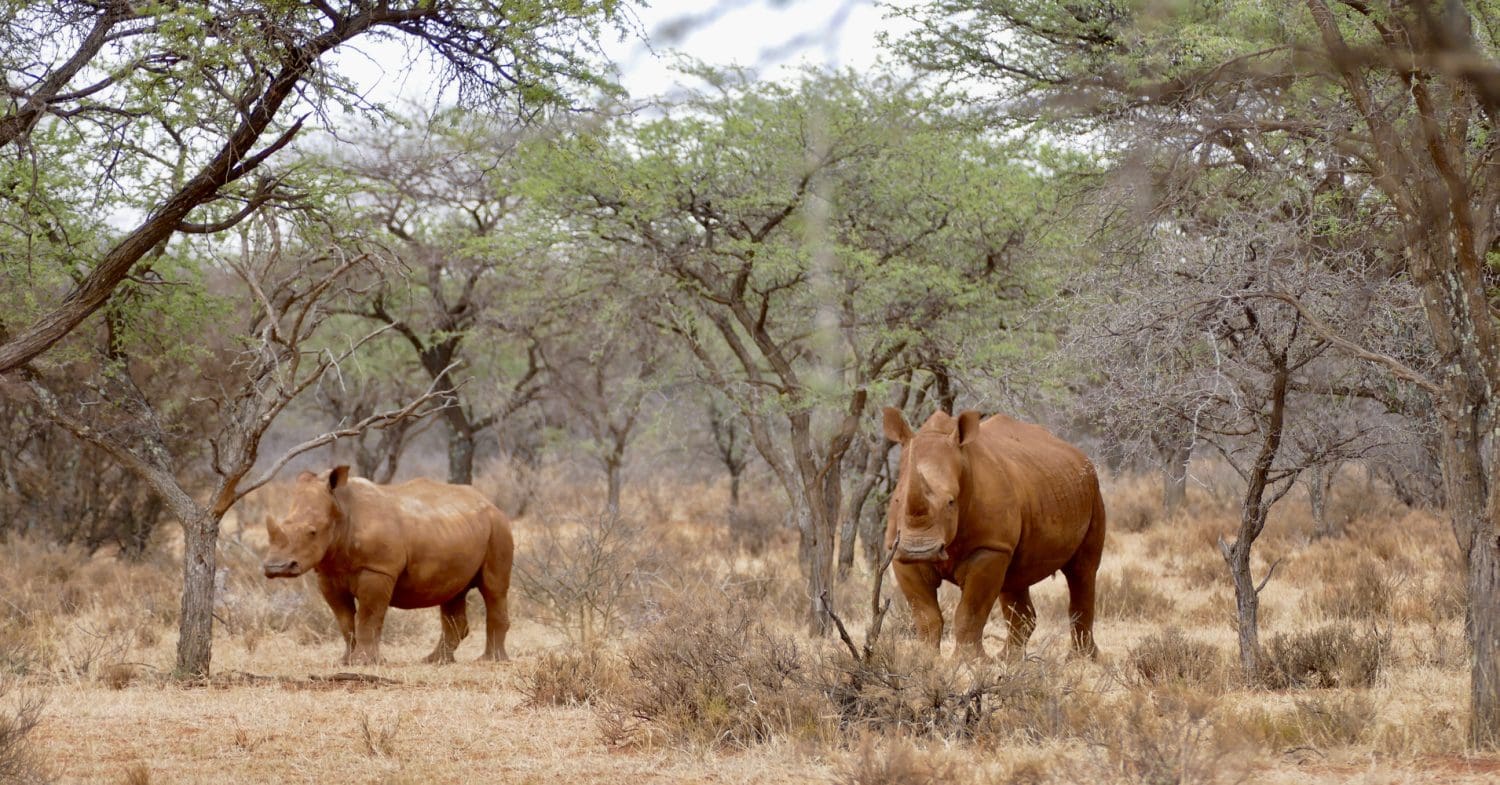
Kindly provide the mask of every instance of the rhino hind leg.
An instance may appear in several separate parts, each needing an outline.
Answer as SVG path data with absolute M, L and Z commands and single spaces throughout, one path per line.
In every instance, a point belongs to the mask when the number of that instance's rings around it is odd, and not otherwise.
M 468 593 L 466 589 L 440 606 L 441 633 L 433 651 L 424 658 L 423 662 L 441 664 L 454 663 L 454 654 L 462 640 L 467 637 L 469 630 L 467 614 L 467 597 Z
M 1093 625 L 1095 614 L 1095 595 L 1097 571 L 1101 560 L 1105 534 L 1105 514 L 1101 497 L 1096 494 L 1093 514 L 1088 533 L 1079 549 L 1061 571 L 1066 579 L 1069 590 L 1069 610 L 1072 626 L 1072 642 L 1074 654 L 1098 659 L 1098 650 L 1093 634 Z
M 1019 660 L 1024 655 L 1025 647 L 1035 628 L 1036 612 L 1029 593 L 1029 587 L 1017 592 L 1002 592 L 1001 597 L 1002 608 L 1008 629 L 1008 655 Z
M 502 661 L 509 659 L 505 646 L 505 641 L 510 625 L 508 606 L 508 595 L 514 550 L 513 540 L 509 527 L 496 511 L 497 518 L 493 524 L 489 550 L 478 579 L 478 587 L 486 607 L 486 641 L 481 660 Z

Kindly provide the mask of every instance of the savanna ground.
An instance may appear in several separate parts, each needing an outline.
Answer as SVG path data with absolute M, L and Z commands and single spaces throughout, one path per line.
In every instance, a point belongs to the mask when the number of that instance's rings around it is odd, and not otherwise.
M 1101 574 L 1098 663 L 1067 659 L 1065 582 L 1055 577 L 1034 589 L 1039 619 L 1026 659 L 963 665 L 914 650 L 905 602 L 896 598 L 872 660 L 859 664 L 836 638 L 814 642 L 802 630 L 794 542 L 759 492 L 734 516 L 726 516 L 724 488 L 639 487 L 621 520 L 583 514 L 593 500 L 572 488 L 536 503 L 515 525 L 522 556 L 515 587 L 509 664 L 479 664 L 483 625 L 461 646 L 457 666 L 415 665 L 437 639 L 437 611 L 392 611 L 384 633 L 384 666 L 356 669 L 336 665 L 342 646 L 310 576 L 273 584 L 259 575 L 260 517 L 275 510 L 273 487 L 227 528 L 212 680 L 187 686 L 166 678 L 173 659 L 179 570 L 167 537 L 144 564 L 10 540 L 0 550 L 0 772 L 68 782 L 836 782 L 859 783 L 1229 782 L 1490 783 L 1500 776 L 1500 759 L 1465 755 L 1466 671 L 1462 593 L 1452 535 L 1439 515 L 1403 508 L 1356 470 L 1338 483 L 1331 513 L 1344 533 L 1315 540 L 1305 501 L 1292 496 L 1278 507 L 1259 548 L 1258 575 L 1281 560 L 1262 596 L 1262 634 L 1272 666 L 1255 688 L 1237 677 L 1232 595 L 1215 541 L 1235 523 L 1231 483 L 1202 477 L 1181 516 L 1162 521 L 1154 482 L 1140 477 L 1106 484 L 1112 529 Z M 859 566 L 834 599 L 857 645 L 869 620 L 870 576 Z M 1004 628 L 997 610 L 986 643 L 992 655 L 1001 652 Z M 17 721 L 38 721 L 17 746 Z

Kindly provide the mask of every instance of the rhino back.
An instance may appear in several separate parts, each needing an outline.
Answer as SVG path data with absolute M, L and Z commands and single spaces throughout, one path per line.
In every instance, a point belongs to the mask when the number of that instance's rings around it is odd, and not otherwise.
M 503 525 L 503 515 L 474 488 L 420 479 L 392 486 L 366 485 L 350 508 L 354 546 L 352 550 L 357 569 L 370 569 L 394 576 L 398 583 L 391 604 L 395 607 L 426 607 L 444 602 L 472 584 L 485 559 L 493 526 Z
M 969 452 L 972 492 L 978 507 L 961 525 L 973 525 L 979 538 L 999 539 L 1014 550 L 1006 584 L 1008 590 L 1037 582 L 1056 571 L 1074 555 L 1089 531 L 1099 491 L 1096 474 L 1091 461 L 1081 451 L 1037 425 L 1020 422 L 1003 415 L 995 415 L 982 422 L 978 448 Z

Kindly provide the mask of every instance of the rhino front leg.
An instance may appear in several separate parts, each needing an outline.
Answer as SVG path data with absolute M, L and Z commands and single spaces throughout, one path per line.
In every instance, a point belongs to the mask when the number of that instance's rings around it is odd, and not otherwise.
M 356 607 L 354 595 L 343 585 L 337 585 L 321 574 L 318 574 L 318 589 L 333 612 L 345 644 L 345 649 L 340 664 L 349 664 L 354 648 L 355 639 Z
M 908 563 L 896 562 L 892 566 L 898 585 L 909 604 L 917 630 L 919 638 L 936 653 L 940 650 L 944 621 L 938 601 L 938 592 L 942 579 L 936 568 L 927 563 Z
M 350 657 L 350 665 L 362 665 L 377 664 L 381 662 L 379 648 L 384 619 L 394 590 L 395 582 L 392 577 L 366 570 L 360 573 L 355 582 L 355 597 L 357 604 L 354 647 Z
M 983 630 L 1001 590 L 1012 553 L 990 550 L 980 550 L 966 558 L 954 575 L 961 588 L 961 596 L 955 615 L 955 633 L 956 653 L 963 657 L 984 657 L 982 641 Z

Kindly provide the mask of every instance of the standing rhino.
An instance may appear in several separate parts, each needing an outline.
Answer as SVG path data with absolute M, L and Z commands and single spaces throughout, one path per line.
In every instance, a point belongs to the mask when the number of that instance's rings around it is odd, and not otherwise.
M 1036 620 L 1028 588 L 1060 570 L 1069 584 L 1073 647 L 1078 654 L 1098 655 L 1092 633 L 1095 581 L 1105 537 L 1105 512 L 1095 471 L 1087 456 L 1042 428 L 998 414 L 983 421 L 973 410 L 956 417 L 937 411 L 914 434 L 899 409 L 885 408 L 883 422 L 885 437 L 901 445 L 898 482 L 890 501 L 885 546 L 895 546 L 894 575 L 911 608 L 921 639 L 936 650 L 940 645 L 944 622 L 936 594 L 944 579 L 960 586 L 955 635 L 957 649 L 967 656 L 982 656 L 982 632 L 996 599 L 1002 600 L 1012 652 L 1021 653 Z
M 301 473 L 294 484 L 291 511 L 283 522 L 267 521 L 270 546 L 262 567 L 267 578 L 294 577 L 316 569 L 320 590 L 335 615 L 346 644 L 344 664 L 378 663 L 381 631 L 387 608 L 441 607 L 442 632 L 435 648 L 425 662 L 453 663 L 455 649 L 468 633 L 466 598 L 470 589 L 478 589 L 486 604 L 486 642 L 482 660 L 507 660 L 504 642 L 509 626 L 507 599 L 513 555 L 511 527 L 503 514 L 474 488 L 420 479 L 384 487 L 360 478 L 350 478 L 347 465 L 323 474 Z

